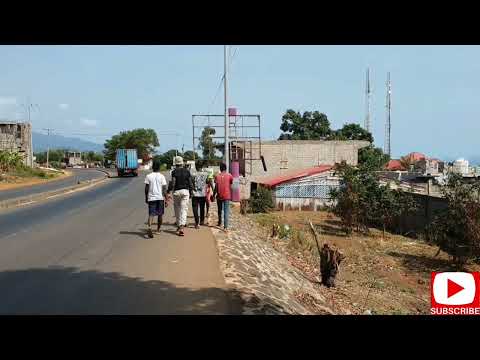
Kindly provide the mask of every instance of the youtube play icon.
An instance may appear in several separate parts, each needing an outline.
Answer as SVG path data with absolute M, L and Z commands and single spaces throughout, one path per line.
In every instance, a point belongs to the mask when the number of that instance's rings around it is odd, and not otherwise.
M 443 273 L 432 273 L 431 281 L 431 313 L 439 315 L 457 315 L 480 314 L 480 273 L 476 272 L 469 273 L 463 272 L 445 272 Z
M 453 296 L 466 288 L 453 281 L 449 279 L 447 279 L 447 288 L 448 292 L 447 297 L 449 298 Z

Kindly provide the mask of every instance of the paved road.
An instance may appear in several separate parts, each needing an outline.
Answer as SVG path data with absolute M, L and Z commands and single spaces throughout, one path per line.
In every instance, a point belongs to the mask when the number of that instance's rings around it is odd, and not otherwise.
M 145 232 L 146 210 L 143 193 L 143 175 L 137 178 L 114 178 L 92 189 L 49 200 L 43 203 L 0 213 L 0 314 L 218 314 L 235 313 L 239 310 L 231 301 L 219 269 L 215 241 L 209 229 L 187 229 L 185 238 L 174 235 L 173 210 L 169 205 L 164 221 L 168 224 L 164 233 L 152 239 L 147 238 Z
M 97 170 L 91 169 L 68 169 L 73 172 L 73 176 L 68 177 L 64 179 L 52 181 L 47 183 L 41 184 L 20 188 L 13 189 L 9 190 L 0 190 L 0 201 L 44 192 L 59 189 L 65 187 L 72 186 L 78 183 L 78 181 L 82 181 L 89 180 L 105 176 L 105 174 Z

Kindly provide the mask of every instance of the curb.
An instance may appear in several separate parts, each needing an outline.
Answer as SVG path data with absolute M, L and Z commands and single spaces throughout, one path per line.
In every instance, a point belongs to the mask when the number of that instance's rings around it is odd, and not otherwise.
M 37 194 L 30 195 L 2 201 L 0 201 L 0 209 L 5 209 L 18 207 L 26 204 L 35 202 L 46 199 L 53 196 L 60 195 L 77 190 L 88 187 L 95 184 L 102 182 L 108 179 L 106 175 L 105 177 L 97 179 L 88 180 L 75 185 Z
M 97 168 L 94 168 L 94 170 L 104 173 L 108 178 L 112 178 L 113 177 L 111 173 L 110 171 L 109 173 L 109 171 Z

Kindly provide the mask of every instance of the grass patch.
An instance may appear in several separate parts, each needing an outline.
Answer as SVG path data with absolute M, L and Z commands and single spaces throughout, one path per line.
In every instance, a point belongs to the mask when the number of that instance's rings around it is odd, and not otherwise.
M 264 227 L 268 227 L 272 228 L 273 224 L 278 223 L 278 218 L 274 215 L 276 214 L 268 213 L 259 213 L 261 214 L 257 214 L 253 215 L 254 220 L 260 225 Z
M 22 178 L 30 178 L 51 179 L 56 177 L 60 174 L 54 173 L 50 173 L 45 171 L 41 169 L 26 167 L 20 167 L 10 173 L 9 174 L 9 175 Z

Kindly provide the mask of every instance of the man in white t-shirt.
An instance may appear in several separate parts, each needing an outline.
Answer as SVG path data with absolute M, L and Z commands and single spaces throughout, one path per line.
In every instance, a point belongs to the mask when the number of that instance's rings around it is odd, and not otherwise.
M 148 236 L 153 239 L 153 232 L 151 228 L 152 223 L 155 216 L 159 217 L 158 218 L 157 233 L 159 233 L 161 228 L 165 204 L 165 197 L 167 190 L 167 183 L 164 175 L 159 172 L 160 168 L 160 161 L 154 161 L 153 166 L 153 172 L 147 175 L 145 179 L 145 200 L 148 205 L 149 212 L 148 225 Z

